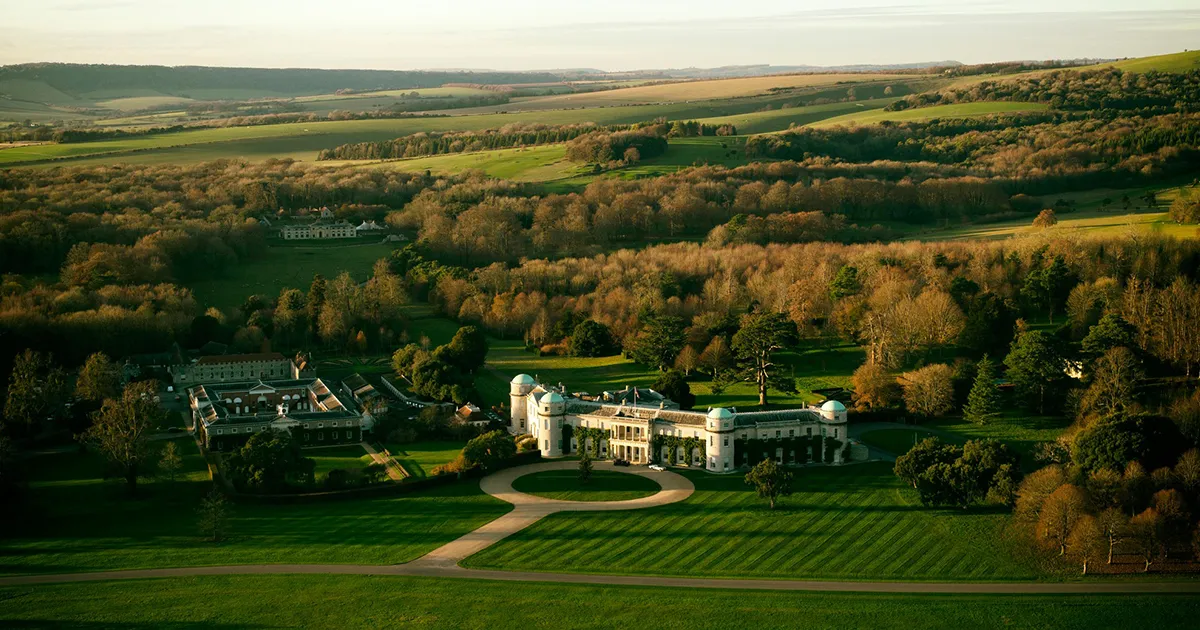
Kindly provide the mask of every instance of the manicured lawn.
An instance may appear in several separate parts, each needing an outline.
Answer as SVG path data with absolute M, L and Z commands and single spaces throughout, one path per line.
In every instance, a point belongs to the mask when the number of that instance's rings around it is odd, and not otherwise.
M 436 466 L 448 463 L 457 457 L 466 442 L 450 441 L 426 441 L 402 445 L 394 444 L 385 445 L 387 449 L 398 463 L 414 477 L 419 478 L 427 477 Z
M 877 429 L 860 435 L 862 441 L 897 455 L 907 452 L 914 444 L 914 435 L 917 442 L 927 437 L 938 437 L 945 442 L 961 444 L 974 439 L 994 439 L 1002 441 L 1019 456 L 1023 469 L 1029 471 L 1038 467 L 1033 455 L 1039 444 L 1054 441 L 1071 422 L 1066 418 L 1042 416 L 1030 416 L 1018 411 L 1009 411 L 986 424 L 980 425 L 968 422 L 960 417 L 949 417 L 930 420 L 916 427 Z
M 351 470 L 364 468 L 373 463 L 373 460 L 359 444 L 342 446 L 304 449 L 304 456 L 315 461 L 315 477 L 318 483 L 332 470 L 336 469 Z
M 137 499 L 127 498 L 119 482 L 103 480 L 104 463 L 95 456 L 72 453 L 42 455 L 30 461 L 29 503 L 4 519 L 5 536 L 0 537 L 0 574 L 88 571 L 112 569 L 259 563 L 348 563 L 389 564 L 411 560 L 507 512 L 511 506 L 482 493 L 476 483 L 461 483 L 395 497 L 283 505 L 236 504 L 233 508 L 231 540 L 217 545 L 200 540 L 194 511 L 211 486 L 195 446 L 180 440 L 187 467 L 185 478 L 172 485 L 162 479 L 143 483 Z
M 896 479 L 888 463 L 874 463 L 835 468 L 812 468 L 796 471 L 795 493 L 772 512 L 744 483 L 740 475 L 717 476 L 695 471 L 682 472 L 695 482 L 697 492 L 684 502 L 635 512 L 557 513 L 464 561 L 467 566 L 519 570 L 702 576 L 871 580 L 974 580 L 995 581 L 1032 579 L 1041 575 L 1009 541 L 1005 529 L 1008 517 L 997 512 L 923 509 L 913 492 Z
M 337 247 L 323 246 L 291 246 L 269 247 L 259 257 L 243 261 L 223 274 L 189 284 L 199 303 L 206 307 L 213 306 L 226 310 L 240 307 L 249 295 L 258 294 L 269 300 L 278 297 L 282 288 L 294 288 L 307 291 L 313 280 L 314 275 L 320 273 L 330 280 L 345 271 L 361 282 L 367 280 L 376 261 L 387 256 L 393 246 L 363 239 L 352 244 Z
M 398 577 L 281 575 L 277 576 L 221 576 L 0 588 L 0 625 L 15 627 L 227 628 L 258 627 L 353 628 L 401 627 L 423 629 L 563 629 L 648 627 L 679 630 L 765 628 L 1081 628 L 1170 628 L 1191 626 L 1200 611 L 1200 598 L 1178 595 L 995 596 L 977 595 L 910 595 L 855 593 L 800 593 L 529 583 Z
M 559 470 L 536 473 L 518 478 L 513 484 L 514 490 L 550 499 L 573 501 L 617 501 L 634 499 L 652 495 L 661 490 L 661 486 L 651 479 L 635 475 L 609 471 L 593 471 L 591 478 L 587 483 L 581 483 L 577 470 Z
M 545 384 L 563 383 L 569 391 L 597 394 L 603 391 L 623 389 L 627 385 L 649 387 L 658 377 L 658 372 L 617 355 L 608 357 L 592 358 L 541 356 L 525 351 L 521 341 L 492 339 L 487 364 L 509 378 L 521 373 L 535 375 Z M 853 371 L 864 361 L 864 350 L 854 346 L 841 346 L 830 349 L 813 350 L 802 354 L 784 353 L 780 357 L 792 376 L 796 377 L 799 392 L 792 394 L 769 393 L 768 402 L 773 405 L 786 406 L 810 404 L 823 400 L 820 395 L 813 394 L 812 390 L 833 387 L 847 387 Z M 738 383 L 727 388 L 720 394 L 714 394 L 707 376 L 697 373 L 690 380 L 691 392 L 696 395 L 695 408 L 700 409 L 713 406 L 735 407 L 745 411 L 758 406 L 757 388 L 751 383 Z M 508 382 L 498 377 L 485 377 L 477 380 L 477 387 L 487 396 L 491 396 L 490 403 L 507 402 Z
M 859 437 L 864 442 L 870 445 L 887 451 L 897 456 L 905 453 L 921 440 L 932 435 L 928 432 L 910 429 L 880 429 L 865 433 Z
M 1034 459 L 1034 452 L 1040 443 L 1054 441 L 1071 424 L 1069 419 L 1058 417 L 1033 416 L 1017 411 L 1009 411 L 987 424 L 979 425 L 965 421 L 961 418 L 943 418 L 926 423 L 927 426 L 960 436 L 965 440 L 970 439 L 995 439 L 1003 441 L 1020 457 L 1022 468 L 1029 471 L 1040 467 Z

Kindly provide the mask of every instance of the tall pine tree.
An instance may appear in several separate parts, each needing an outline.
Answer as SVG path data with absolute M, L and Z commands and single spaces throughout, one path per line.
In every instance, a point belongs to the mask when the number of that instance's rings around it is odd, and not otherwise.
M 977 365 L 977 374 L 968 396 L 967 402 L 963 409 L 965 419 L 976 424 L 985 424 L 1000 413 L 999 392 L 995 385 L 996 372 L 995 365 L 985 354 Z

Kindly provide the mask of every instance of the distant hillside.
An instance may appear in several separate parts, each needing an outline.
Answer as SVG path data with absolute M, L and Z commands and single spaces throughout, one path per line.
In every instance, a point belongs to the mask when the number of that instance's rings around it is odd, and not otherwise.
M 1186 72 L 1194 70 L 1200 70 L 1200 51 L 1185 51 L 1185 52 L 1124 60 L 1109 64 L 1119 69 L 1130 72 L 1147 72 L 1153 70 L 1161 72 Z
M 222 91 L 239 93 L 245 98 L 258 93 L 264 96 L 326 94 L 341 90 L 403 89 L 438 86 L 449 82 L 480 84 L 558 82 L 562 77 L 549 73 L 344 70 L 231 68 L 188 66 L 139 66 L 40 63 L 0 66 L 0 92 L 7 92 L 14 99 L 47 102 L 41 95 L 19 94 L 12 86 L 37 86 L 40 90 L 60 93 L 75 98 L 139 96 L 149 93 L 174 96 L 195 97 L 194 92 L 208 93 Z

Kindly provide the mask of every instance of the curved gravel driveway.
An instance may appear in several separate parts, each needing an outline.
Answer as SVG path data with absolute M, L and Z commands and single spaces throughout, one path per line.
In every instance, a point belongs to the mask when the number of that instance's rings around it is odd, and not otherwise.
M 0 577 L 0 586 L 221 575 L 305 574 L 327 574 L 479 579 L 501 581 L 719 589 L 937 594 L 1123 594 L 1177 593 L 1200 594 L 1200 580 L 1172 582 L 1140 581 L 1023 582 L 974 583 L 962 582 L 879 582 L 701 578 L 552 573 L 463 569 L 456 563 L 553 513 L 563 511 L 603 511 L 637 509 L 683 501 L 695 491 L 689 479 L 669 471 L 658 472 L 640 468 L 620 468 L 622 472 L 648 477 L 658 482 L 664 489 L 655 495 L 627 501 L 591 502 L 559 501 L 516 492 L 511 481 L 528 473 L 576 468 L 577 463 L 568 461 L 538 464 L 506 470 L 481 480 L 481 489 L 514 505 L 513 511 L 410 563 L 397 565 L 287 564 L 195 567 Z M 617 470 L 610 463 L 598 462 L 597 468 Z

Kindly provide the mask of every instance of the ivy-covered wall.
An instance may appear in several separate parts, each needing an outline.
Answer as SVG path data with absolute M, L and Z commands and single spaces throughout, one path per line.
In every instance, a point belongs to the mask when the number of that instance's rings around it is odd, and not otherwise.
M 803 436 L 759 439 L 735 439 L 734 444 L 734 461 L 737 466 L 756 464 L 764 459 L 777 456 L 777 450 L 782 449 L 784 463 L 806 464 L 812 461 L 809 456 L 809 449 L 812 448 L 812 458 L 825 463 L 833 463 L 835 454 L 839 448 L 843 448 L 843 442 L 834 438 L 816 435 L 810 436 Z M 795 457 L 794 462 L 791 457 L 794 451 Z M 843 458 L 848 462 L 848 456 Z
M 679 450 L 683 448 L 684 462 L 687 466 L 694 466 L 697 450 L 702 463 L 706 455 L 706 446 L 703 438 L 665 435 L 653 435 L 650 452 L 651 462 L 661 463 L 664 449 L 666 449 L 666 462 L 671 465 L 677 465 L 679 461 Z

